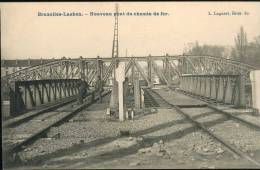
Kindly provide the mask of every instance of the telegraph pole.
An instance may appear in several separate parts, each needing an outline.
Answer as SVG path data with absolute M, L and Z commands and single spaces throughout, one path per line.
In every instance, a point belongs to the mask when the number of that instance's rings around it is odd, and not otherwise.
M 115 17 L 114 34 L 113 38 L 112 55 L 112 61 L 114 65 L 113 73 L 112 78 L 112 91 L 110 103 L 110 111 L 116 113 L 118 112 L 118 85 L 116 79 L 116 71 L 115 71 L 118 65 L 118 61 L 117 60 L 119 52 L 118 47 L 119 47 L 118 42 L 118 15 L 117 15 L 119 10 L 118 9 L 118 4 L 116 4 L 115 7 Z

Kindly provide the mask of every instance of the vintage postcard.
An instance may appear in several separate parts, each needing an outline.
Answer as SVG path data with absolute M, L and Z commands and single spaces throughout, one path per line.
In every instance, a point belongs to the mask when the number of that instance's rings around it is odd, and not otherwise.
M 260 2 L 239 1 L 235 2 L 208 1 L 120 2 L 113 2 L 0 2 L 1 74 L 2 160 L 3 170 L 39 169 L 195 169 L 260 168 Z

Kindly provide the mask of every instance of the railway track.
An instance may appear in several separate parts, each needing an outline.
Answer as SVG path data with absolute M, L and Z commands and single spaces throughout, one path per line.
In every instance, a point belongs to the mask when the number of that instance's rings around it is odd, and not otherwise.
M 172 106 L 176 111 L 183 116 L 193 124 L 198 127 L 211 137 L 217 142 L 221 143 L 224 146 L 232 153 L 251 162 L 252 163 L 260 168 L 260 163 L 251 156 L 245 151 L 244 151 L 234 143 L 230 140 L 233 138 L 228 136 L 236 135 L 240 135 L 240 131 L 250 132 L 254 133 L 259 134 L 260 130 L 260 126 L 250 122 L 242 119 L 229 113 L 219 109 L 211 105 L 202 106 L 201 108 L 194 108 L 198 110 L 194 113 L 194 109 L 187 108 L 180 108 L 180 107 L 170 103 L 166 100 L 158 93 L 150 89 L 146 89 L 146 93 L 149 93 L 149 96 L 153 98 L 157 103 L 165 103 L 164 105 Z M 227 127 L 227 130 L 222 132 L 219 130 L 221 126 Z M 202 108 L 208 110 L 206 113 L 201 113 Z M 235 122 L 245 126 L 235 126 L 234 128 Z M 189 110 L 193 110 L 190 113 Z M 238 128 L 240 130 L 234 130 Z M 249 131 L 252 130 L 254 131 Z M 248 140 L 250 139 L 245 139 Z
M 150 94 L 148 89 L 143 89 L 144 91 L 144 103 L 145 107 L 159 107 L 159 104 L 158 104 L 156 99 Z
M 38 114 L 29 118 L 27 117 L 18 121 L 11 122 L 11 125 L 5 126 L 3 132 L 7 132 L 3 136 L 3 143 L 4 147 L 3 152 L 8 163 L 10 161 L 15 161 L 17 158 L 17 153 L 18 153 L 37 140 L 43 137 L 46 137 L 47 132 L 53 127 L 58 126 L 67 121 L 71 118 L 77 113 L 97 101 L 98 98 L 94 96 L 94 93 L 91 93 L 86 97 L 84 105 L 77 105 L 77 101 L 72 103 L 55 109 L 48 110 L 45 112 L 41 112 L 41 114 Z M 103 97 L 111 92 L 110 91 L 103 92 Z
M 76 101 L 78 99 L 74 96 L 62 101 L 61 101 L 54 105 L 43 109 L 35 109 L 35 110 L 25 114 L 9 119 L 3 122 L 3 127 L 6 128 L 15 127 L 34 118 L 34 117 L 38 116 L 47 112 L 50 112 L 59 108 L 66 105 Z
M 156 95 L 153 95 L 150 91 L 150 89 L 146 88 L 142 89 L 144 90 L 144 101 L 145 107 L 154 108 L 160 107 L 161 108 L 169 108 L 172 106 L 170 105 L 162 100 L 161 100 L 160 96 Z
M 217 103 L 219 105 L 223 104 L 223 103 L 215 101 L 212 100 L 201 96 L 197 96 L 193 95 L 190 93 L 180 90 L 176 91 L 178 92 L 191 97 L 199 100 L 204 101 L 210 104 L 207 104 L 207 107 L 212 109 L 222 114 L 227 116 L 236 121 L 238 121 L 246 125 L 247 126 L 248 126 L 257 130 L 260 130 L 260 126 L 252 123 L 246 120 L 239 117 L 233 115 L 228 112 L 224 111 L 220 109 L 213 105 Z M 232 109 L 233 106 L 234 105 L 230 105 Z M 172 90 L 175 90 L 171 88 L 169 88 Z M 253 112 L 256 110 L 252 110 Z

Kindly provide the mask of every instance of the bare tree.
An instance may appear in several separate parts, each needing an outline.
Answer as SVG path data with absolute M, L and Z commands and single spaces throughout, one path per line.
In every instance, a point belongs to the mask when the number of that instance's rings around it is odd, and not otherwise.
M 260 36 L 259 34 L 256 38 L 255 36 L 255 42 L 260 49 Z
M 227 47 L 219 45 L 209 45 L 205 44 L 203 45 L 199 45 L 199 43 L 200 42 L 196 41 L 193 46 L 189 51 L 190 54 L 197 55 L 208 55 L 216 57 L 223 57 L 227 58 L 228 54 L 224 54 L 228 51 Z
M 239 60 L 243 60 L 242 61 L 245 59 L 247 46 L 248 46 L 247 35 L 247 34 L 244 30 L 243 26 L 241 26 L 240 29 L 240 31 L 235 38 L 235 46 L 238 56 L 237 56 Z

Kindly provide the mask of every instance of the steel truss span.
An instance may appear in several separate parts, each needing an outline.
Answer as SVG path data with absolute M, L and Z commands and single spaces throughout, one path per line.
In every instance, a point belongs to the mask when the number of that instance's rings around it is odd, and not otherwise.
M 128 57 L 119 57 L 117 61 L 128 63 L 133 61 L 136 62 L 146 61 L 149 62 L 159 61 L 163 61 L 168 69 L 179 74 L 193 74 L 197 75 L 221 74 L 238 75 L 236 74 L 247 75 L 252 70 L 256 70 L 257 68 L 250 65 L 233 60 L 218 57 L 206 56 L 180 55 L 174 56 L 170 55 L 160 56 L 154 56 L 148 55 L 150 56 Z M 79 78 L 83 75 L 88 75 L 85 79 L 93 77 L 92 73 L 97 74 L 98 66 L 101 65 L 106 69 L 102 71 L 104 72 L 107 68 L 108 70 L 113 58 L 103 58 L 99 57 L 97 58 L 89 58 L 67 59 L 62 59 L 53 61 L 48 63 L 44 63 L 39 65 L 26 68 L 13 73 L 6 76 L 2 77 L 2 80 L 14 81 L 21 80 L 31 80 L 54 79 L 68 79 Z
M 201 96 L 208 97 L 230 103 L 237 103 L 242 106 L 246 106 L 246 95 L 251 100 L 251 83 L 249 73 L 257 68 L 247 64 L 236 61 L 218 57 L 208 56 L 178 55 L 169 55 L 167 54 L 163 56 L 154 56 L 124 57 L 118 57 L 117 62 L 125 62 L 125 75 L 129 77 L 132 84 L 136 78 L 145 82 L 149 86 L 154 86 L 155 78 L 159 79 L 159 83 L 169 86 L 176 86 L 181 88 L 181 89 Z M 76 59 L 68 59 L 64 58 L 55 60 L 50 62 L 26 68 L 5 76 L 1 80 L 2 87 L 7 92 L 14 89 L 15 82 L 20 81 L 72 79 L 83 79 L 92 87 L 98 76 L 104 81 L 106 86 L 111 86 L 112 75 L 114 68 L 114 63 L 112 58 L 100 57 L 96 58 L 85 58 L 81 57 Z M 191 89 L 185 86 L 185 83 L 194 84 L 197 89 Z M 239 82 L 239 86 L 233 86 L 233 79 Z M 226 94 L 234 94 L 238 92 L 239 96 L 238 97 L 231 95 L 232 98 Z M 242 100 L 238 102 L 237 98 L 242 96 Z M 213 92 L 215 96 L 212 97 Z M 216 81 L 220 79 L 222 81 Z M 251 102 L 249 102 L 249 107 Z

